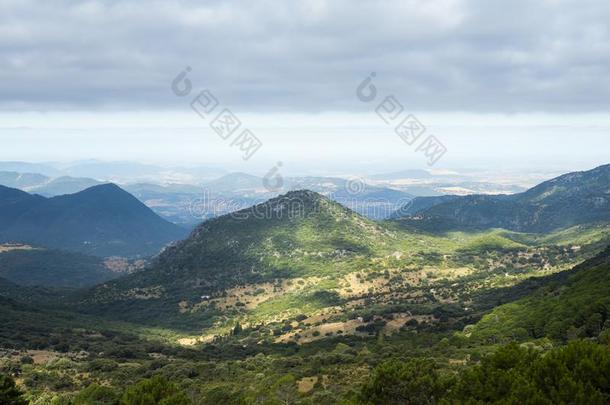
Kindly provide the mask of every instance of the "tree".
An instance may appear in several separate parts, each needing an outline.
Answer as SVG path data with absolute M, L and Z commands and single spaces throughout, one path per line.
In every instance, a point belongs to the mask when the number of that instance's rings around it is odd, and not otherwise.
M 160 376 L 154 376 L 153 378 L 140 381 L 134 386 L 128 388 L 121 398 L 120 405 L 191 405 L 190 401 L 184 393 L 180 391 L 176 385 L 166 380 Z
M 231 385 L 223 385 L 221 386 L 216 386 L 211 388 L 206 391 L 203 396 L 204 398 L 201 403 L 208 405 L 216 405 L 220 404 L 227 405 L 246 405 L 247 403 L 242 394 L 238 390 L 234 390 Z
M 434 364 L 431 360 L 419 359 L 412 359 L 407 362 L 391 361 L 383 363 L 375 369 L 373 377 L 362 389 L 360 399 L 363 404 L 386 404 L 391 405 L 434 404 L 444 393 L 448 384 L 439 375 Z
M 97 384 L 91 384 L 76 396 L 73 402 L 74 405 L 114 405 L 118 404 L 119 397 L 115 390 L 109 387 L 101 386 Z
M 578 341 L 561 348 L 552 350 L 543 355 L 534 350 L 512 344 L 502 348 L 491 356 L 484 358 L 481 364 L 461 374 L 460 380 L 451 393 L 451 403 L 498 403 L 553 404 L 559 403 L 582 404 L 607 404 L 610 400 L 610 349 L 606 346 L 584 341 Z
M 5 405 L 26 405 L 29 403 L 23 397 L 23 393 L 18 389 L 14 381 L 11 377 L 4 375 L 0 374 L 0 404 Z

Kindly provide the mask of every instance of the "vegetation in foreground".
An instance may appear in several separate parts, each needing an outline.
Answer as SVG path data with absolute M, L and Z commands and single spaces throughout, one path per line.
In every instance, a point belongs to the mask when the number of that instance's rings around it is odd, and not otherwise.
M 253 389 L 240 389 L 238 384 L 215 384 L 197 386 L 196 380 L 185 383 L 184 379 L 180 381 L 182 387 L 168 380 L 162 371 L 153 372 L 153 376 L 121 389 L 92 382 L 79 393 L 60 396 L 40 396 L 31 403 L 38 404 L 87 405 L 91 404 L 124 405 L 156 404 L 169 405 L 215 404 L 221 401 L 226 404 L 333 404 L 340 403 L 357 405 L 402 404 L 556 404 L 564 403 L 602 405 L 610 402 L 610 346 L 589 341 L 575 341 L 564 347 L 555 348 L 547 351 L 514 343 L 504 346 L 474 365 L 453 370 L 440 367 L 433 358 L 416 358 L 405 361 L 393 360 L 383 362 L 374 369 L 370 378 L 350 393 L 338 395 L 325 388 L 311 395 L 301 392 L 294 374 L 285 374 L 274 382 L 263 383 Z M 27 403 L 26 396 L 18 389 L 10 376 L 0 374 L 0 403 L 7 405 L 23 405 Z

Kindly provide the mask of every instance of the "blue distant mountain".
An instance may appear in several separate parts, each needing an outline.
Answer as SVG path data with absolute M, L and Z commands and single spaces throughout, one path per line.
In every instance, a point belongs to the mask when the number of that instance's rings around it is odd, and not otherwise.
M 113 184 L 104 184 L 89 188 L 81 192 L 49 198 L 30 194 L 16 189 L 0 186 L 0 242 L 16 242 L 75 251 L 100 256 L 145 256 L 157 254 L 166 244 L 186 236 L 185 230 L 163 219 L 130 194 Z

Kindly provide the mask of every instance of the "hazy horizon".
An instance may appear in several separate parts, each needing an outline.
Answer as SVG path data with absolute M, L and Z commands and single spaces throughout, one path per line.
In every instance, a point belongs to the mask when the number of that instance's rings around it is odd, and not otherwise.
M 610 142 L 606 134 L 610 128 L 610 118 L 603 115 L 549 116 L 511 115 L 419 114 L 421 122 L 426 119 L 428 131 L 435 134 L 447 148 L 446 154 L 433 166 L 428 165 L 425 157 L 406 144 L 372 112 L 355 114 L 284 115 L 260 115 L 243 114 L 242 118 L 261 140 L 262 146 L 250 160 L 244 161 L 240 153 L 206 126 L 206 122 L 191 111 L 182 114 L 168 113 L 42 113 L 14 114 L 4 118 L 2 132 L 5 143 L 0 155 L 2 161 L 65 162 L 93 159 L 105 161 L 129 161 L 167 166 L 215 166 L 226 170 L 259 173 L 281 162 L 286 173 L 317 174 L 355 173 L 370 174 L 411 169 L 455 170 L 461 168 L 496 171 L 507 169 L 565 171 L 581 170 L 608 163 L 607 152 Z
M 27 1 L 5 1 L 0 8 L 2 62 L 0 108 L 1 160 L 64 161 L 87 159 L 124 160 L 171 165 L 216 165 L 231 171 L 264 172 L 281 161 L 284 173 L 321 174 L 382 172 L 431 167 L 419 148 L 433 135 L 447 150 L 433 165 L 440 170 L 470 167 L 487 170 L 530 169 L 558 171 L 580 170 L 607 163 L 610 138 L 609 87 L 604 79 L 610 72 L 607 60 L 610 31 L 606 23 L 610 14 L 607 3 L 591 0 L 575 7 L 568 1 L 521 2 L 473 1 L 466 0 L 357 2 L 310 0 L 296 3 L 148 2 L 144 8 L 139 2 L 61 1 L 55 6 Z M 210 124 L 221 110 L 229 109 L 242 125 L 225 139 L 212 130 Z M 398 136 L 394 129 L 411 113 L 426 130 L 411 146 Z M 246 161 L 234 142 L 243 130 L 250 130 L 261 145 Z M 204 118 L 190 107 L 204 90 L 215 103 Z

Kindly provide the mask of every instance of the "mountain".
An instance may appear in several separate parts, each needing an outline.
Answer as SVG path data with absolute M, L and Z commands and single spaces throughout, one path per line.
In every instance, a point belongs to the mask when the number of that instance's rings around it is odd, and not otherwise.
M 33 192 L 48 197 L 76 193 L 97 185 L 103 184 L 103 182 L 89 178 L 81 178 L 65 176 L 62 176 L 57 178 L 51 179 L 44 183 L 27 189 L 28 192 Z
M 211 342 L 215 336 L 229 336 L 236 323 L 260 330 L 259 338 L 268 343 L 312 342 L 340 332 L 344 336 L 362 337 L 377 333 L 392 334 L 404 327 L 421 324 L 421 328 L 453 328 L 473 322 L 496 305 L 518 299 L 542 284 L 526 281 L 533 277 L 541 279 L 559 273 L 598 253 L 609 241 L 609 226 L 586 228 L 542 236 L 498 230 L 452 233 L 448 235 L 437 235 L 397 226 L 395 221 L 374 222 L 315 192 L 303 190 L 288 193 L 252 207 L 203 222 L 184 240 L 169 247 L 155 259 L 148 269 L 71 295 L 67 305 L 90 315 L 179 331 L 194 341 Z
M 101 256 L 131 256 L 156 254 L 165 244 L 179 239 L 186 235 L 184 230 L 162 219 L 134 197 L 114 184 L 106 184 L 92 187 L 78 193 L 47 198 L 0 186 L 0 242 L 18 242 L 74 251 Z
M 0 171 L 6 171 L 22 173 L 39 173 L 45 176 L 53 177 L 55 176 L 59 176 L 63 173 L 60 170 L 49 164 L 44 164 L 34 163 L 15 161 L 0 161 Z
M 153 322 L 160 322 L 163 315 L 170 319 L 188 318 L 188 314 L 182 315 L 178 312 L 178 302 L 198 303 L 202 296 L 219 294 L 227 288 L 245 284 L 270 282 L 278 278 L 290 278 L 337 275 L 339 271 L 349 271 L 348 262 L 358 260 L 390 244 L 394 235 L 374 222 L 314 192 L 301 190 L 291 192 L 258 205 L 227 215 L 206 221 L 196 228 L 188 238 L 166 249 L 149 269 L 105 284 L 96 288 L 82 298 L 87 305 L 103 312 L 143 320 L 156 313 Z M 123 310 L 124 306 L 131 308 L 129 312 Z M 194 327 L 200 323 L 192 323 L 188 326 Z
M 0 236 L 2 231 L 2 229 L 10 225 L 15 219 L 31 210 L 33 210 L 45 202 L 45 198 L 37 195 L 32 195 L 17 189 L 0 186 Z
M 436 205 L 412 217 L 402 220 L 407 224 L 431 230 L 503 228 L 521 232 L 547 232 L 577 225 L 610 220 L 610 164 L 589 171 L 570 173 L 543 183 L 525 192 L 512 195 L 474 195 L 462 197 Z
M 74 253 L 57 250 L 34 248 L 26 246 L 0 246 L 0 276 L 14 283 L 24 286 L 32 286 L 78 288 L 89 287 L 119 277 L 121 273 L 112 271 L 106 267 L 103 259 L 78 253 Z
M 97 180 L 89 178 L 81 178 L 66 176 L 52 178 L 36 173 L 24 173 L 5 171 L 0 172 L 0 185 L 7 187 L 16 188 L 31 193 L 35 193 L 49 197 L 59 195 L 76 193 L 92 186 L 104 184 Z
M 116 178 L 127 179 L 147 176 L 156 175 L 163 171 L 163 168 L 153 165 L 130 162 L 116 161 L 118 162 L 109 162 L 92 160 L 76 162 L 63 168 L 62 173 L 72 176 L 81 176 L 93 178 L 106 179 Z
M 346 208 L 312 191 L 300 190 L 291 192 L 250 208 L 204 222 L 185 240 L 168 249 L 158 260 L 158 268 L 179 270 L 181 276 L 192 276 L 184 273 L 185 269 L 195 270 L 198 276 L 205 276 L 208 284 L 213 285 L 216 278 L 221 285 L 225 276 L 237 281 L 241 278 L 248 281 L 276 277 L 276 272 L 287 271 L 283 276 L 292 276 L 299 272 L 299 268 L 283 269 L 260 262 L 273 257 L 295 254 L 295 249 L 320 253 L 329 257 L 367 254 L 387 236 L 385 230 L 373 222 Z M 227 272 L 225 265 L 227 260 L 234 266 Z M 259 267 L 254 273 L 251 266 L 254 262 Z
M 40 174 L 32 173 L 21 173 L 9 171 L 0 171 L 0 185 L 3 185 L 7 187 L 16 188 L 24 190 L 44 184 L 49 181 L 48 177 Z

